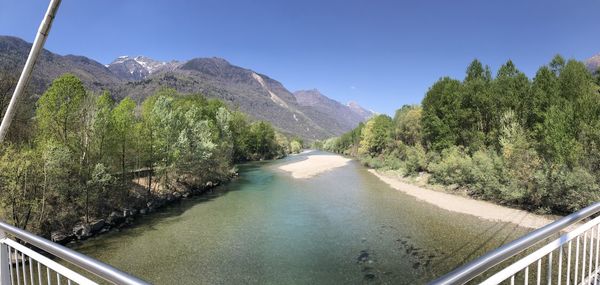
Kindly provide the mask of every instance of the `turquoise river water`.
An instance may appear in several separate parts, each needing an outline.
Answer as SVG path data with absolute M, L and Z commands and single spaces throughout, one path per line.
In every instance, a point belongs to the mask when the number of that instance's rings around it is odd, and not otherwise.
M 447 211 L 392 189 L 355 162 L 308 179 L 294 179 L 288 174 L 277 170 L 277 165 L 305 159 L 307 153 L 276 161 L 244 164 L 240 166 L 240 177 L 229 184 L 219 187 L 212 193 L 186 200 L 139 219 L 133 227 L 101 236 L 77 245 L 75 249 L 156 284 L 423 284 L 449 271 L 457 266 L 523 234 L 527 231 L 512 224 L 490 222 L 471 216 Z

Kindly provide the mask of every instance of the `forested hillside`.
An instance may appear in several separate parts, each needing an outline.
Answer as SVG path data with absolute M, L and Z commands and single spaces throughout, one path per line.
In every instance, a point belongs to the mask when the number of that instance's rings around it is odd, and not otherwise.
M 430 183 L 446 185 L 451 190 L 465 190 L 469 195 L 542 212 L 568 213 L 600 200 L 600 71 L 591 73 L 582 62 L 555 57 L 549 64 L 540 68 L 531 80 L 510 61 L 500 67 L 495 77 L 489 68 L 476 60 L 469 65 L 463 80 L 446 77 L 440 79 L 430 87 L 420 106 L 405 106 L 398 110 L 393 118 L 383 115 L 379 115 L 340 137 L 326 140 L 319 146 L 328 150 L 360 157 L 363 162 L 371 167 L 395 170 L 404 175 L 429 175 Z
M 0 146 L 0 215 L 14 225 L 47 235 L 55 231 L 71 232 L 72 227 L 80 222 L 88 225 L 92 221 L 106 218 L 106 223 L 110 225 L 126 209 L 152 210 L 160 202 L 207 189 L 236 175 L 235 163 L 240 161 L 270 159 L 283 156 L 291 151 L 300 152 L 300 141 L 291 141 L 276 131 L 269 123 L 261 121 L 249 122 L 243 113 L 230 110 L 222 101 L 206 98 L 198 94 L 181 94 L 172 89 L 162 89 L 138 104 L 128 97 L 117 103 L 108 91 L 98 93 L 86 89 L 79 78 L 68 73 L 55 79 L 37 102 L 22 105 L 8 140 Z M 9 90 L 13 86 L 6 76 L 0 76 L 0 89 Z M 4 111 L 7 102 L 0 101 L 0 110 Z

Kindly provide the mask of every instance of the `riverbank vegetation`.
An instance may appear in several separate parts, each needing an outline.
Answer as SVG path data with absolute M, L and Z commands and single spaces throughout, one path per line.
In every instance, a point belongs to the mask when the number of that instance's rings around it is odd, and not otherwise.
M 322 149 L 359 157 L 367 166 L 396 170 L 407 176 L 430 174 L 430 182 L 464 190 L 471 196 L 516 206 L 539 212 L 569 213 L 600 200 L 600 72 L 590 73 L 582 63 L 574 60 L 566 61 L 558 55 L 548 64 L 540 68 L 531 80 L 510 61 L 501 66 L 495 76 L 476 59 L 469 65 L 464 79 L 441 78 L 430 87 L 420 106 L 404 106 L 397 111 L 394 118 L 380 114 L 340 137 L 317 143 Z
M 107 92 L 96 94 L 85 89 L 81 81 L 75 76 L 67 74 L 56 79 L 35 104 L 29 103 L 22 107 L 7 142 L 0 146 L 0 198 L 2 218 L 21 228 L 47 235 L 56 230 L 70 230 L 76 224 L 106 217 L 112 212 L 135 208 L 142 209 L 160 197 L 213 186 L 235 176 L 235 162 L 279 158 L 290 152 L 299 152 L 302 147 L 299 140 L 286 138 L 265 121 L 252 122 L 242 113 L 228 109 L 223 102 L 196 94 L 180 94 L 170 89 L 163 89 L 139 104 L 127 97 L 118 102 Z M 1 86 L 9 86 L 6 77 L 0 76 Z

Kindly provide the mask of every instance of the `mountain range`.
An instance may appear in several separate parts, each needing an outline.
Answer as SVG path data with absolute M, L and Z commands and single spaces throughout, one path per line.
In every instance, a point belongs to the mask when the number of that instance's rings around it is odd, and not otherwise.
M 44 49 L 37 62 L 28 86 L 31 93 L 39 95 L 49 86 L 53 79 L 67 72 L 78 76 L 88 88 L 95 91 L 108 90 L 118 100 L 128 96 L 139 102 L 164 87 L 173 88 L 182 93 L 200 93 L 208 97 L 221 99 L 232 108 L 239 110 L 249 115 L 252 119 L 269 121 L 281 132 L 311 141 L 339 135 L 353 128 L 361 122 L 374 115 L 372 111 L 367 110 L 352 102 L 346 105 L 329 98 L 314 89 L 292 93 L 279 82 L 265 75 L 252 70 L 234 65 L 221 58 L 195 58 L 188 61 L 159 61 L 143 56 L 120 56 L 109 64 L 105 65 L 84 56 L 67 55 L 62 56 Z M 18 76 L 26 60 L 31 44 L 19 38 L 8 36 L 0 36 L 0 71 Z M 11 94 L 0 94 L 7 97 Z

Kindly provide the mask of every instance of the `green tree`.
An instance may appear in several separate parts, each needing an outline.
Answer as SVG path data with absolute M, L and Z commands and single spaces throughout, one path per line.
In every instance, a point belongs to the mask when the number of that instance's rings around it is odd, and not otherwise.
M 456 144 L 458 138 L 457 134 L 460 126 L 459 117 L 461 103 L 462 99 L 461 92 L 461 82 L 446 77 L 439 80 L 428 90 L 422 103 L 423 110 L 422 121 L 424 145 L 429 149 L 439 151 Z
M 100 96 L 96 98 L 93 127 L 94 139 L 93 143 L 94 147 L 94 161 L 100 161 L 106 165 L 110 165 L 111 161 L 110 160 L 115 151 L 114 148 L 115 141 L 114 132 L 115 127 L 112 113 L 115 106 L 115 102 L 108 92 L 103 92 Z
M 503 189 L 502 198 L 508 201 L 522 203 L 528 198 L 534 187 L 534 176 L 541 162 L 532 147 L 527 137 L 526 130 L 522 127 L 513 111 L 509 110 L 504 115 L 501 122 L 502 127 L 500 137 L 500 143 L 508 177 L 508 182 L 509 186 Z M 541 198 L 534 198 L 533 202 L 539 205 Z
M 561 72 L 565 65 L 565 59 L 561 56 L 557 54 L 551 61 L 549 65 L 549 66 L 553 73 L 557 76 L 559 76 Z
M 253 159 L 269 159 L 273 158 L 276 154 L 276 148 L 275 131 L 271 125 L 263 121 L 253 123 L 250 127 L 250 132 L 248 142 L 248 147 L 250 152 Z
M 526 127 L 532 130 L 537 140 L 541 139 L 543 128 L 544 120 L 550 106 L 562 103 L 561 102 L 558 79 L 554 72 L 547 66 L 542 66 L 537 72 L 532 84 L 531 110 L 527 119 Z
M 370 119 L 365 125 L 364 129 L 362 130 L 359 151 L 359 153 L 374 156 L 382 153 L 388 144 L 391 142 L 393 126 L 392 119 L 386 115 L 379 115 Z
M 297 140 L 292 140 L 290 143 L 290 152 L 293 153 L 300 153 L 302 150 L 302 144 Z
M 530 82 L 526 75 L 517 69 L 511 60 L 500 67 L 493 86 L 493 92 L 499 103 L 497 107 L 497 118 L 498 122 L 502 119 L 503 113 L 508 110 L 513 110 L 518 120 L 522 121 L 529 116 L 531 98 L 530 97 Z
M 43 177 L 41 171 L 39 156 L 32 149 L 23 149 L 19 150 L 12 147 L 4 148 L 0 161 L 0 202 L 15 226 L 24 229 L 28 227 L 33 220 L 37 218 L 39 208 L 41 204 L 40 195 L 43 190 Z
M 229 130 L 230 129 L 233 141 L 233 158 L 235 162 L 244 161 L 249 159 L 249 148 L 248 144 L 249 136 L 249 127 L 246 116 L 240 112 L 233 112 L 231 117 Z
M 85 189 L 84 199 L 83 199 L 85 218 L 85 222 L 88 223 L 90 222 L 90 216 L 100 214 L 99 212 L 93 210 L 100 210 L 93 207 L 95 205 L 99 207 L 100 201 L 106 201 L 101 198 L 105 198 L 107 192 L 111 189 L 115 188 L 114 181 L 114 177 L 108 172 L 108 168 L 102 164 L 96 164 L 91 174 L 90 180 L 88 180 Z M 90 212 L 94 211 L 94 213 Z
M 80 112 L 83 103 L 86 96 L 86 91 L 82 83 L 78 78 L 71 74 L 65 74 L 54 80 L 48 90 L 42 95 L 38 101 L 38 107 L 36 113 L 36 118 L 40 135 L 45 139 L 53 139 L 58 141 L 69 147 L 73 151 L 77 149 L 75 141 L 78 141 L 79 119 L 83 116 Z
M 546 114 L 543 126 L 544 131 L 542 141 L 540 142 L 541 148 L 546 158 L 555 163 L 560 164 L 567 164 L 573 166 L 576 161 L 580 151 L 580 146 L 575 137 L 573 126 L 573 120 L 572 116 L 574 111 L 571 104 L 563 104 L 561 105 L 555 105 L 551 106 Z
M 422 117 L 422 108 L 419 106 L 415 106 L 405 105 L 400 109 L 396 111 L 394 118 L 394 123 L 395 127 L 394 134 L 394 139 L 401 141 L 406 144 L 414 146 L 422 141 L 422 127 L 421 123 Z
M 127 97 L 120 102 L 113 110 L 112 115 L 112 120 L 114 124 L 114 137 L 119 156 L 119 164 L 124 184 L 127 174 L 128 164 L 130 165 L 132 155 L 131 150 L 135 148 L 133 147 L 135 135 L 133 130 L 136 122 L 135 112 L 136 104 L 131 98 Z

